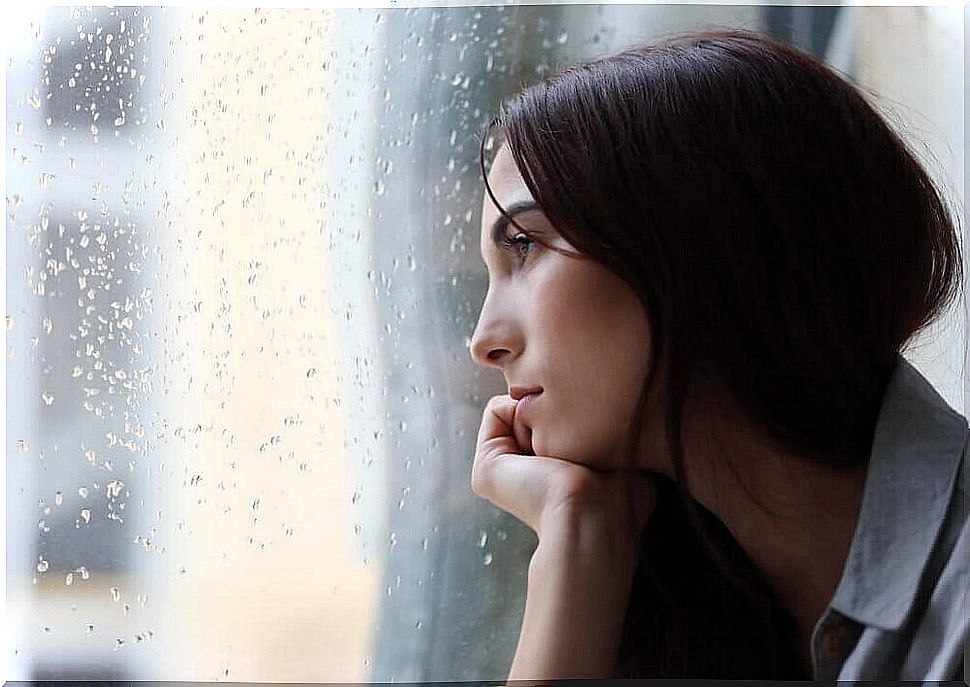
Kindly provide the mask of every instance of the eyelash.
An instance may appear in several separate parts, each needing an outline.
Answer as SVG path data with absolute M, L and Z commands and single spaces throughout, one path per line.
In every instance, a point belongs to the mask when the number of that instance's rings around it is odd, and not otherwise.
M 530 251 L 528 254 L 524 255 L 516 251 L 517 246 L 524 245 L 535 246 L 536 242 L 523 233 L 512 236 L 506 235 L 503 240 L 503 245 L 506 250 L 516 252 L 520 262 L 524 262 L 533 251 Z

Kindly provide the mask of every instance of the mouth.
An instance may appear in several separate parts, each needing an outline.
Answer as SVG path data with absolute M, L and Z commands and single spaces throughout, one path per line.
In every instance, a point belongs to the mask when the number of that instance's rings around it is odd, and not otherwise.
M 509 391 L 509 395 L 515 400 L 520 401 L 525 397 L 529 395 L 536 395 L 541 394 L 543 390 L 542 387 L 537 386 L 533 387 L 526 387 L 512 386 Z

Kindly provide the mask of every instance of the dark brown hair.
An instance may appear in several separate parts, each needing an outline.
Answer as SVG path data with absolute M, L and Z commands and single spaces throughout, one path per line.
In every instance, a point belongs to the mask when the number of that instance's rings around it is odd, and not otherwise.
M 645 403 L 660 366 L 665 370 L 666 433 L 677 480 L 660 479 L 658 507 L 645 530 L 642 555 L 628 609 L 615 677 L 802 678 L 791 617 L 776 604 L 757 571 L 724 526 L 689 495 L 684 475 L 683 419 L 686 400 L 694 388 L 724 388 L 756 426 L 785 450 L 839 468 L 867 462 L 882 396 L 899 351 L 920 330 L 944 312 L 961 287 L 962 263 L 954 222 L 927 173 L 903 141 L 850 83 L 814 57 L 760 34 L 738 29 L 689 34 L 574 65 L 518 93 L 484 129 L 481 152 L 482 175 L 490 197 L 485 168 L 485 139 L 496 126 L 535 200 L 553 225 L 585 258 L 597 261 L 621 277 L 639 296 L 653 332 L 649 369 L 631 425 L 629 458 L 638 444 Z M 529 234 L 497 204 L 512 225 Z

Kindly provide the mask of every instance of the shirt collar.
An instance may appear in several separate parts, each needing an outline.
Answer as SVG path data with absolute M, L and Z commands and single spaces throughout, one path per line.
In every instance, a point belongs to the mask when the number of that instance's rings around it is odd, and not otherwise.
M 967 420 L 953 410 L 919 371 L 899 354 L 897 362 L 884 394 L 875 430 L 859 517 L 842 576 L 831 604 L 833 609 L 863 624 L 893 631 L 901 626 L 912 607 L 922 573 L 936 540 L 952 494 L 968 434 Z

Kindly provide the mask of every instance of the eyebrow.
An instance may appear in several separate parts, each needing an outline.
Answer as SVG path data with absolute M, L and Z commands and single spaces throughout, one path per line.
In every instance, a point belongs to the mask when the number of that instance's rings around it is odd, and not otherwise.
M 500 214 L 498 218 L 493 222 L 490 232 L 493 244 L 500 246 L 504 239 L 509 222 L 507 217 Z M 511 217 L 533 210 L 540 209 L 534 200 L 530 199 L 516 202 L 505 208 L 507 215 Z

